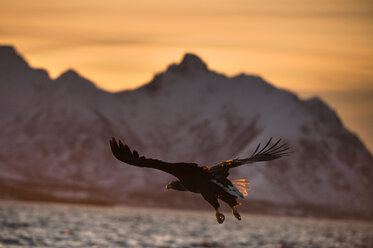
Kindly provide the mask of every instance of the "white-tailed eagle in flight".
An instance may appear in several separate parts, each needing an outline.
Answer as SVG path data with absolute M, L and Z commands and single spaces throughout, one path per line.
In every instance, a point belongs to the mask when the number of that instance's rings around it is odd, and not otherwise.
M 225 202 L 231 207 L 233 215 L 240 221 L 241 217 L 234 206 L 240 205 L 236 198 L 244 198 L 247 194 L 248 186 L 249 182 L 244 178 L 231 180 L 227 178 L 229 174 L 230 169 L 246 164 L 262 161 L 270 161 L 290 154 L 291 152 L 288 145 L 280 139 L 272 144 L 272 137 L 263 147 L 259 144 L 250 157 L 243 159 L 237 159 L 229 160 L 210 166 L 199 166 L 194 163 L 170 163 L 154 159 L 147 158 L 143 156 L 139 156 L 138 151 L 132 150 L 120 141 L 118 143 L 113 137 L 110 141 L 111 149 L 115 157 L 119 160 L 131 165 L 142 167 L 152 168 L 164 171 L 174 176 L 178 179 L 168 183 L 166 188 L 182 191 L 190 191 L 196 193 L 201 194 L 203 198 L 213 206 L 216 212 L 216 219 L 220 225 L 224 222 L 225 216 L 219 210 L 219 199 Z

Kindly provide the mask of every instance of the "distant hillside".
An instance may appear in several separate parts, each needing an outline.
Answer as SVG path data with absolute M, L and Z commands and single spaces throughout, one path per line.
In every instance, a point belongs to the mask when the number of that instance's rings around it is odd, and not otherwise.
M 158 171 L 127 166 L 115 160 L 110 151 L 108 140 L 113 136 L 120 138 L 144 155 L 172 162 L 183 161 L 209 165 L 228 159 L 248 156 L 258 143 L 266 141 L 269 137 L 284 138 L 293 146 L 295 153 L 290 157 L 270 162 L 241 167 L 232 171 L 231 178 L 248 176 L 252 188 L 242 208 L 254 211 L 324 216 L 338 216 L 373 217 L 373 157 L 356 136 L 345 128 L 335 112 L 320 99 L 301 100 L 293 93 L 276 88 L 260 77 L 243 74 L 231 77 L 209 70 L 206 64 L 195 55 L 186 54 L 180 63 L 170 65 L 165 72 L 158 73 L 151 82 L 135 90 L 112 94 L 99 89 L 91 82 L 72 70 L 67 71 L 53 81 L 45 70 L 30 68 L 23 58 L 11 47 L 2 46 L 0 51 L 0 194 L 4 198 L 31 199 L 98 203 L 197 208 L 209 206 L 198 196 L 190 193 L 165 191 L 164 187 L 173 177 Z

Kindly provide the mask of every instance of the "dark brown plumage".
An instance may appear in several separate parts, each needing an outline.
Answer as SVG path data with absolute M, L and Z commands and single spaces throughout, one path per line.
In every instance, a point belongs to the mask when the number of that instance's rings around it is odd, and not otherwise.
M 156 169 L 161 170 L 175 176 L 178 180 L 172 181 L 165 187 L 168 189 L 173 189 L 181 191 L 189 191 L 201 194 L 203 198 L 211 204 L 216 209 L 216 217 L 219 224 L 223 223 L 225 218 L 223 214 L 219 212 L 219 199 L 225 202 L 232 208 L 232 212 L 236 218 L 240 220 L 241 218 L 235 207 L 240 204 L 236 201 L 238 197 L 244 198 L 248 189 L 247 185 L 249 182 L 244 179 L 229 180 L 228 177 L 230 169 L 246 164 L 262 161 L 270 161 L 290 154 L 289 146 L 285 143 L 281 143 L 281 139 L 271 145 L 272 137 L 262 149 L 260 143 L 249 158 L 241 159 L 228 160 L 210 167 L 206 166 L 199 166 L 194 163 L 170 163 L 144 157 L 139 155 L 135 150 L 131 151 L 129 147 L 125 145 L 119 140 L 119 143 L 113 137 L 110 141 L 111 149 L 115 157 L 119 160 L 131 165 Z

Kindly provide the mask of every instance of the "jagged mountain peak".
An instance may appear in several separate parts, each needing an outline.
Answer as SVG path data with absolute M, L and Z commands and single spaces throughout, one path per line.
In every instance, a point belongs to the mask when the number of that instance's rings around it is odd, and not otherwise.
M 0 84 L 6 87 L 10 87 L 11 84 L 13 89 L 19 87 L 25 91 L 27 91 L 29 87 L 36 87 L 46 83 L 50 81 L 49 75 L 47 71 L 43 69 L 30 67 L 28 63 L 21 54 L 18 53 L 16 49 L 13 46 L 5 45 L 0 46 L 0 78 L 6 78 L 5 80 L 1 80 Z
M 145 90 L 149 92 L 157 92 L 161 87 L 162 89 L 163 82 L 172 83 L 179 81 L 172 78 L 176 75 L 178 78 L 193 79 L 197 79 L 201 73 L 205 73 L 212 72 L 208 68 L 206 64 L 201 58 L 194 54 L 190 53 L 186 53 L 183 57 L 180 63 L 174 63 L 168 66 L 167 70 L 159 73 L 155 74 L 154 78 L 148 83 L 139 88 L 141 90 Z M 128 91 L 124 91 L 120 93 L 127 92 Z M 172 79 L 169 78 L 170 75 Z
M 14 47 L 10 45 L 0 45 L 0 55 L 4 56 L 2 55 L 7 54 L 12 54 L 16 55 L 17 53 Z
M 183 58 L 179 64 L 174 64 L 170 65 L 167 71 L 170 71 L 180 73 L 185 75 L 188 74 L 202 72 L 207 72 L 208 68 L 206 64 L 201 58 L 194 54 L 190 53 L 186 53 Z
M 28 66 L 28 64 L 25 60 L 16 50 L 13 46 L 7 45 L 4 45 L 0 46 L 0 69 L 8 69 L 12 68 L 16 66 L 20 66 L 23 67 Z
M 71 68 L 69 68 L 60 74 L 55 80 L 58 81 L 87 81 L 92 84 L 93 84 L 92 82 L 83 76 L 78 72 L 75 70 Z
M 206 64 L 201 58 L 194 54 L 190 53 L 186 53 L 183 58 L 179 66 L 183 66 L 192 68 L 196 68 L 204 70 L 207 70 L 207 66 Z
M 57 79 L 62 79 L 67 80 L 65 79 L 69 80 L 77 78 L 82 78 L 78 73 L 78 72 L 72 69 L 68 69 L 62 73 L 61 74 Z
M 54 80 L 58 83 L 60 83 L 70 85 L 74 87 L 95 87 L 94 83 L 82 76 L 76 71 L 72 69 L 67 69 L 69 70 L 64 71 L 59 77 Z

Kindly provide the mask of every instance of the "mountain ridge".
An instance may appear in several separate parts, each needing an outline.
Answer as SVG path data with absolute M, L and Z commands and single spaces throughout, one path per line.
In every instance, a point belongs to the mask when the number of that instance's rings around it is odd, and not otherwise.
M 179 64 L 172 64 L 166 71 L 158 73 L 149 83 L 135 90 L 110 93 L 95 87 L 93 83 L 73 71 L 67 71 L 59 77 L 40 84 L 44 77 L 34 73 L 32 78 L 10 74 L 16 84 L 25 85 L 29 82 L 35 82 L 38 87 L 9 89 L 4 86 L 2 93 L 4 106 L 12 106 L 14 97 L 19 99 L 20 107 L 9 110 L 8 117 L 0 115 L 0 153 L 1 184 L 0 195 L 6 197 L 25 198 L 12 192 L 24 192 L 25 187 L 39 197 L 57 200 L 70 200 L 160 206 L 180 206 L 184 203 L 191 208 L 198 197 L 188 194 L 179 194 L 162 191 L 170 176 L 161 172 L 133 167 L 114 161 L 107 141 L 113 136 L 121 138 L 142 155 L 172 162 L 186 161 L 207 165 L 250 154 L 258 143 L 264 142 L 273 135 L 286 138 L 296 150 L 290 158 L 234 169 L 230 175 L 236 177 L 249 176 L 253 190 L 249 192 L 248 201 L 254 206 L 266 206 L 270 212 L 297 213 L 317 215 L 329 208 L 342 212 L 372 216 L 372 173 L 373 157 L 358 138 L 345 128 L 335 112 L 320 99 L 301 100 L 291 92 L 278 89 L 256 76 L 239 75 L 230 77 L 209 70 L 206 64 L 195 55 L 186 55 Z M 81 88 L 70 82 L 76 79 L 85 80 Z M 191 205 L 181 200 L 185 197 L 191 200 Z M 3 80 L 0 84 L 14 83 Z M 152 194 L 148 192 L 149 187 L 153 189 Z M 45 186 L 52 190 L 46 192 Z

